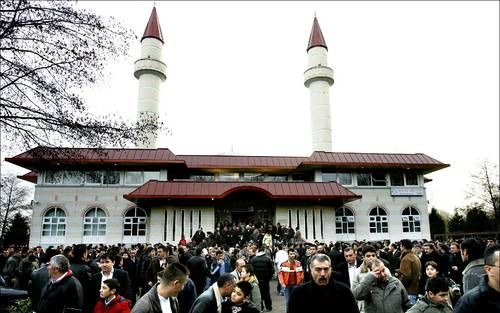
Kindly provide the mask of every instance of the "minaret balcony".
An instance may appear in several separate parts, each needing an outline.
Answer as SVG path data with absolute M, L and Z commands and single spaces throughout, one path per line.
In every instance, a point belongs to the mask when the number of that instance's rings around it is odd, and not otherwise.
M 166 81 L 166 72 L 167 68 L 166 64 L 158 60 L 154 59 L 146 58 L 137 60 L 134 64 L 134 74 L 135 78 L 139 79 L 142 74 L 147 73 L 153 74 L 158 76 L 162 81 Z
M 333 86 L 334 81 L 333 76 L 333 71 L 330 67 L 319 65 L 315 66 L 308 69 L 304 72 L 304 85 L 308 88 L 311 83 L 315 81 L 327 81 L 331 87 L 332 84 Z

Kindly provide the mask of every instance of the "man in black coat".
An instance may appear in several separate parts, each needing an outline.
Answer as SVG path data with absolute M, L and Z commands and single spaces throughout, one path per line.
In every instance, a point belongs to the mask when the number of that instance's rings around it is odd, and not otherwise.
M 345 261 L 341 263 L 334 267 L 334 278 L 352 288 L 351 283 L 353 281 L 357 271 L 356 271 L 358 267 L 362 264 L 362 259 L 355 254 L 354 250 L 350 247 L 346 247 L 343 252 Z
M 190 272 L 190 277 L 196 285 L 196 290 L 198 295 L 202 295 L 201 294 L 204 290 L 204 289 L 209 272 L 206 260 L 202 255 L 202 248 L 198 247 L 196 250 L 196 255 L 191 257 L 187 261 L 186 265 Z
M 229 273 L 221 274 L 216 283 L 215 283 L 198 297 L 193 304 L 189 312 L 192 313 L 215 313 L 219 312 L 224 298 L 231 296 L 232 291 L 233 291 L 236 284 L 236 281 L 233 275 Z
M 273 277 L 274 271 L 274 264 L 272 260 L 266 255 L 264 246 L 260 246 L 257 253 L 250 261 L 254 268 L 255 274 L 258 280 L 261 297 L 265 307 L 268 311 L 272 311 L 272 301 L 270 293 L 270 289 L 269 285 L 270 281 Z M 259 308 L 259 304 L 255 305 Z
M 93 299 L 93 294 L 90 293 L 90 287 L 91 277 L 93 273 L 92 269 L 88 265 L 86 260 L 88 253 L 87 246 L 84 244 L 80 244 L 75 246 L 74 246 L 72 251 L 73 257 L 70 262 L 71 263 L 70 268 L 72 272 L 74 277 L 78 279 L 81 284 L 84 291 L 84 313 L 90 313 L 93 309 L 95 303 L 92 303 Z
M 133 295 L 132 294 L 130 280 L 127 272 L 119 269 L 114 268 L 114 257 L 110 255 L 105 253 L 100 255 L 99 260 L 99 266 L 102 271 L 93 275 L 90 283 L 91 293 L 93 295 L 92 302 L 94 306 L 99 298 L 99 291 L 101 287 L 103 281 L 112 278 L 118 280 L 120 287 L 117 291 L 118 294 L 124 297 L 129 300 L 132 300 Z
M 46 253 L 43 262 L 40 268 L 32 272 L 28 286 L 28 293 L 30 297 L 32 304 L 32 308 L 37 308 L 40 299 L 40 295 L 44 286 L 49 282 L 48 263 L 44 263 L 50 260 L 51 258 L 59 253 L 57 250 L 50 248 L 46 250 Z
M 287 313 L 320 312 L 331 312 L 354 313 L 359 313 L 358 306 L 350 289 L 345 285 L 330 279 L 331 273 L 331 260 L 326 254 L 315 254 L 311 260 L 311 275 L 312 280 L 296 288 L 292 293 L 289 300 Z
M 38 313 L 51 313 L 80 312 L 83 308 L 83 303 L 84 299 L 82 286 L 78 280 L 72 274 L 69 268 L 69 260 L 63 255 L 59 254 L 51 258 L 50 262 L 48 266 L 48 271 L 50 279 L 43 289 L 40 296 L 40 300 L 35 311 Z

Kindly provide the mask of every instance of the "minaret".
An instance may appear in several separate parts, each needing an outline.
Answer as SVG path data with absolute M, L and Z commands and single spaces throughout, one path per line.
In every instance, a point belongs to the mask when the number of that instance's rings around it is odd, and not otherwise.
M 308 60 L 308 68 L 304 73 L 304 84 L 310 91 L 311 124 L 312 142 L 313 151 L 319 151 L 332 152 L 332 143 L 331 124 L 329 91 L 330 87 L 334 83 L 333 76 L 333 70 L 326 65 L 328 65 L 327 56 L 328 50 L 316 17 L 315 16 L 307 48 Z
M 134 64 L 134 75 L 139 81 L 138 104 L 138 112 L 137 119 L 139 122 L 150 121 L 158 122 L 159 89 L 160 83 L 166 80 L 166 64 L 161 61 L 162 57 L 163 38 L 155 7 L 153 7 L 149 20 L 141 40 L 141 57 Z M 152 149 L 156 148 L 157 132 L 152 132 L 147 135 L 147 141 L 139 144 L 139 148 L 148 148 Z

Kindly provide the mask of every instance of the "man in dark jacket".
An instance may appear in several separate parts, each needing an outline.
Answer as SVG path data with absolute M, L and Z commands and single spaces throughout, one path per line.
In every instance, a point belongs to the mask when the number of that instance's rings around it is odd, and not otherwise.
M 50 279 L 49 282 L 42 290 L 39 302 L 36 311 L 38 313 L 51 313 L 76 312 L 80 312 L 83 308 L 83 303 L 84 299 L 82 286 L 78 280 L 72 276 L 72 272 L 69 268 L 69 260 L 63 255 L 59 254 L 51 258 L 48 266 L 48 270 Z
M 454 242 L 450 244 L 449 268 L 449 278 L 453 280 L 454 282 L 458 284 L 462 284 L 462 272 L 464 268 L 464 264 L 462 258 L 459 244 L 455 242 Z
M 99 291 L 104 280 L 113 278 L 119 281 L 120 287 L 117 293 L 129 300 L 133 297 L 131 289 L 129 277 L 127 272 L 119 269 L 114 269 L 114 257 L 105 253 L 100 255 L 99 260 L 99 267 L 101 268 L 101 272 L 94 274 L 92 277 L 90 285 L 92 298 L 92 306 L 94 306 L 99 298 Z
M 46 260 L 50 260 L 51 258 L 59 253 L 57 250 L 50 248 L 46 250 L 45 259 L 40 268 L 32 272 L 28 286 L 28 293 L 30 297 L 32 303 L 32 307 L 36 309 L 38 305 L 40 299 L 40 295 L 43 288 L 49 281 L 48 264 L 49 263 L 45 263 Z
M 196 299 L 191 308 L 190 313 L 214 313 L 221 312 L 222 303 L 225 297 L 230 296 L 235 287 L 236 283 L 234 276 L 229 273 L 225 273 L 220 276 L 217 281 L 209 288 L 205 291 Z
M 173 263 L 167 267 L 162 275 L 160 283 L 155 284 L 143 297 L 138 300 L 130 313 L 158 313 L 167 312 L 169 306 L 172 313 L 179 313 L 179 305 L 176 297 L 178 294 L 184 287 L 188 279 L 189 271 L 185 266 L 179 263 Z
M 254 268 L 256 276 L 259 282 L 259 287 L 262 299 L 265 307 L 268 311 L 272 311 L 272 303 L 269 284 L 271 279 L 273 278 L 274 270 L 274 264 L 272 260 L 266 255 L 264 246 L 260 246 L 256 255 L 250 261 Z M 256 304 L 258 308 L 260 304 Z
M 91 269 L 87 264 L 86 260 L 88 252 L 86 244 L 80 244 L 73 247 L 73 252 L 72 250 L 73 257 L 70 262 L 71 263 L 70 267 L 74 277 L 78 279 L 81 284 L 84 291 L 84 312 L 88 313 L 92 312 L 93 306 L 93 296 L 90 292 L 90 285 L 91 277 L 93 273 Z
M 355 254 L 354 250 L 350 247 L 346 247 L 343 252 L 344 254 L 345 261 L 337 265 L 334 270 L 339 274 L 333 276 L 338 276 L 337 280 L 344 283 L 348 286 L 352 287 L 351 283 L 354 279 L 357 272 L 358 267 L 362 264 L 362 259 Z
M 459 313 L 480 312 L 484 313 L 488 312 L 500 312 L 500 245 L 496 244 L 488 247 L 484 254 L 484 268 L 487 275 L 482 276 L 478 286 L 469 291 L 460 298 L 455 307 L 455 313 Z
M 202 255 L 202 248 L 198 247 L 196 250 L 196 255 L 189 258 L 186 265 L 188 268 L 191 274 L 190 276 L 196 286 L 197 295 L 201 295 L 204 290 L 205 285 L 207 277 L 209 273 L 207 263 L 205 259 Z
M 331 312 L 354 313 L 359 313 L 359 309 L 350 289 L 342 283 L 330 280 L 331 272 L 331 260 L 326 254 L 315 254 L 311 260 L 311 270 L 312 280 L 296 288 L 292 293 L 289 300 L 287 313 L 320 312 Z

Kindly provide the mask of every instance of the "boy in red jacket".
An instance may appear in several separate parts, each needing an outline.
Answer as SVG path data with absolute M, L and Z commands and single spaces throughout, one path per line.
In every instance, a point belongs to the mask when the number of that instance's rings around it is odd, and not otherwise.
M 119 282 L 115 279 L 108 279 L 103 281 L 100 290 L 100 298 L 97 303 L 92 313 L 130 313 L 130 301 L 116 293 L 120 286 Z

